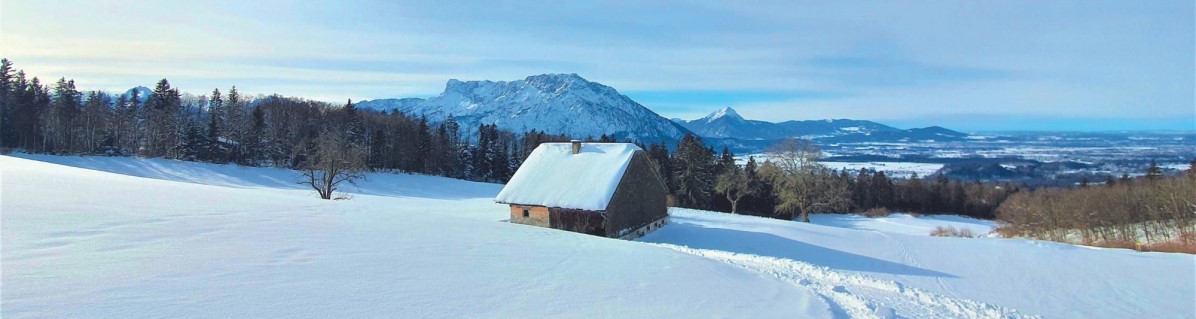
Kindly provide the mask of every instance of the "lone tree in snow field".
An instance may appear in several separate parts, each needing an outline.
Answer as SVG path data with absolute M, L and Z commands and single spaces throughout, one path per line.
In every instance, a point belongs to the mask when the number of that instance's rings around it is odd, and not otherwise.
M 367 169 L 365 152 L 360 146 L 349 142 L 348 138 L 344 132 L 334 131 L 322 134 L 315 139 L 314 147 L 310 148 L 306 160 L 301 166 L 302 180 L 299 184 L 305 184 L 316 190 L 322 199 L 332 199 L 332 194 L 340 184 L 346 182 L 354 184 L 356 180 L 364 178 L 363 172 Z
M 799 215 L 803 222 L 810 222 L 809 217 L 810 212 L 828 212 L 847 209 L 850 203 L 848 186 L 835 176 L 834 172 L 817 162 L 821 157 L 821 151 L 810 140 L 789 138 L 768 149 L 769 160 L 760 168 L 760 175 L 772 182 L 774 195 L 776 194 L 778 202 L 775 209 L 777 214 L 788 214 L 790 219 Z

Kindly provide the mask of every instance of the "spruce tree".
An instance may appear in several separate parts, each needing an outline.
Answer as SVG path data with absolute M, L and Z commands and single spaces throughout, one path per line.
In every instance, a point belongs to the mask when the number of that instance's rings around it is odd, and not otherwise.
M 691 134 L 687 133 L 680 142 L 672 158 L 673 174 L 677 188 L 676 193 L 679 204 L 686 207 L 695 208 L 705 208 L 711 199 L 715 181 L 716 162 L 712 151 L 703 145 L 700 138 Z
M 14 126 L 15 108 L 15 103 L 12 103 L 14 87 L 13 86 L 12 62 L 6 58 L 0 60 L 0 147 L 14 147 L 16 139 L 16 130 Z
M 676 189 L 673 177 L 672 168 L 669 151 L 665 145 L 653 143 L 648 147 L 648 155 L 655 164 L 658 173 L 665 182 L 670 194 L 675 194 Z
M 43 118 L 45 130 L 45 139 L 49 142 L 46 151 L 53 152 L 61 152 L 78 153 L 76 145 L 76 120 L 81 110 L 81 93 L 77 91 L 73 80 L 69 81 L 61 77 L 55 85 L 53 99 L 53 105 L 48 117 Z
M 261 144 L 253 142 L 254 138 L 260 141 L 261 135 L 253 135 L 249 132 L 251 129 L 253 119 L 245 119 L 246 112 L 243 110 L 245 106 L 237 89 L 236 86 L 232 86 L 221 105 L 224 112 L 223 120 L 224 124 L 221 131 L 234 146 L 242 150 L 238 153 L 248 153 L 249 144 Z M 236 159 L 243 162 L 248 160 L 242 159 Z M 248 157 L 248 155 L 241 155 L 241 157 Z M 257 134 L 262 134 L 260 130 Z
M 222 146 L 220 124 L 221 121 L 223 100 L 218 88 L 213 91 L 208 103 L 208 113 L 209 119 L 204 154 L 204 159 L 210 161 L 221 163 L 226 161 Z
M 892 182 L 882 170 L 874 174 L 870 183 L 872 188 L 871 193 L 875 200 L 877 207 L 891 207 L 894 203 L 894 187 Z
M 178 157 L 177 151 L 172 151 L 177 145 L 177 134 L 181 131 L 185 131 L 185 127 L 181 128 L 176 126 L 175 116 L 181 107 L 181 98 L 177 89 L 171 87 L 167 79 L 163 79 L 158 82 L 146 103 L 147 123 L 147 149 L 148 153 L 143 155 L 151 157 L 163 156 Z
M 1162 170 L 1157 164 L 1154 160 L 1152 160 L 1146 172 L 1146 178 L 1152 180 L 1157 179 L 1163 175 Z
M 428 159 L 431 148 L 431 135 L 426 116 L 421 116 L 419 120 L 416 135 L 417 143 L 417 148 L 413 150 L 415 161 L 414 169 L 420 173 L 426 173 L 429 171 L 427 158 Z
M 257 166 L 263 158 L 263 151 L 264 147 L 262 137 L 265 131 L 265 117 L 264 112 L 261 107 L 255 107 L 251 113 L 251 123 L 249 133 L 243 141 L 245 152 L 245 161 L 248 165 Z M 230 93 L 230 103 L 235 95 L 235 87 Z

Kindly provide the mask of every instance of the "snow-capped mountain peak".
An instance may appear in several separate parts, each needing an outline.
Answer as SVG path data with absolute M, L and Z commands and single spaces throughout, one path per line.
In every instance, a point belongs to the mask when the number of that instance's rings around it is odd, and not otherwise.
M 601 135 L 612 135 L 619 139 L 630 139 L 644 142 L 678 140 L 686 130 L 680 125 L 662 117 L 606 85 L 589 81 L 576 74 L 544 74 L 513 81 L 474 81 L 448 80 L 442 94 L 414 103 L 399 103 L 394 99 L 359 102 L 359 107 L 396 110 L 412 116 L 425 116 L 431 121 L 442 121 L 451 116 L 465 128 L 474 128 L 481 124 L 497 124 L 500 128 L 516 132 L 535 130 L 555 134 L 564 134 L 576 138 L 597 137 Z
M 737 113 L 733 108 L 729 107 L 725 107 L 708 115 L 699 120 L 704 121 L 708 123 L 721 119 L 725 118 L 729 120 L 743 121 L 745 119 Z

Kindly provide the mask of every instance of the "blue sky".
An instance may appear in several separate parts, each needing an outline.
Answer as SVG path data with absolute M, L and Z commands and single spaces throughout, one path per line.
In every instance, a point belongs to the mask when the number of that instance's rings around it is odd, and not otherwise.
M 354 1 L 350 3 L 307 1 L 4 1 L 0 2 L 0 54 L 15 61 L 18 68 L 46 79 L 73 78 L 85 89 L 121 90 L 167 78 L 182 90 L 200 94 L 235 85 L 244 92 L 298 96 L 330 101 L 432 96 L 440 92 L 447 80 L 514 80 L 541 73 L 574 73 L 615 88 L 665 117 L 696 118 L 728 105 L 747 118 L 770 120 L 841 118 L 866 119 L 903 127 L 938 125 L 961 130 L 1196 130 L 1196 43 L 1193 1 L 1019 1 L 735 2 L 655 1 L 651 2 L 513 1 Z

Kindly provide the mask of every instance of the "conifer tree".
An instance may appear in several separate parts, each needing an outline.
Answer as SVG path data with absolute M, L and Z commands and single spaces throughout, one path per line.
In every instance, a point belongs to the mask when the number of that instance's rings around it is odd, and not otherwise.
M 680 142 L 671 160 L 673 168 L 673 175 L 677 189 L 676 194 L 679 204 L 686 207 L 697 208 L 705 208 L 712 196 L 712 190 L 714 189 L 716 164 L 713 152 L 703 145 L 700 138 L 691 134 L 687 133 Z
M 652 160 L 660 176 L 665 182 L 670 194 L 676 194 L 676 188 L 673 177 L 672 166 L 668 149 L 665 145 L 653 143 L 648 147 L 648 155 Z
M 111 154 L 115 148 L 115 135 L 112 131 L 112 124 L 115 119 L 115 114 L 112 108 L 109 107 L 111 101 L 107 94 L 97 91 L 91 91 L 87 96 L 84 106 L 80 126 L 80 137 L 81 151 L 87 153 L 94 153 L 102 150 L 107 153 Z
M 248 165 L 254 166 L 258 165 L 263 158 L 263 146 L 262 137 L 265 131 L 265 118 L 264 111 L 259 107 L 254 107 L 251 116 L 251 123 L 248 136 L 241 142 L 244 145 L 245 161 Z M 235 95 L 235 87 L 230 93 L 230 102 L 232 102 Z
M 16 128 L 14 127 L 15 109 L 15 103 L 13 103 L 13 67 L 12 62 L 5 58 L 0 60 L 0 147 L 14 147 L 16 139 Z
M 208 101 L 208 124 L 204 155 L 205 160 L 223 163 L 226 159 L 223 151 L 221 138 L 221 130 L 220 126 L 223 113 L 223 99 L 218 88 L 213 91 L 211 96 Z
M 73 80 L 68 81 L 64 78 L 60 78 L 54 87 L 53 104 L 48 116 L 43 118 L 44 134 L 43 138 L 46 151 L 64 151 L 77 154 L 76 143 L 76 120 L 81 110 L 81 94 L 77 90 Z
M 147 122 L 147 151 L 146 156 L 153 157 L 161 156 L 178 157 L 177 151 L 172 151 L 179 143 L 178 134 L 187 128 L 177 126 L 176 116 L 181 106 L 181 98 L 177 89 L 171 87 L 167 79 L 163 79 L 158 82 L 146 103 Z
M 10 103 L 14 104 L 13 123 L 17 140 L 14 144 L 18 147 L 30 151 L 46 151 L 42 138 L 43 123 L 41 119 L 46 113 L 50 106 L 50 96 L 47 88 L 41 85 L 37 77 L 27 79 L 24 71 L 17 71 L 13 87 L 13 96 Z
M 1157 179 L 1163 175 L 1162 170 L 1157 164 L 1154 160 L 1152 160 L 1146 172 L 1146 178 L 1152 180 Z
M 428 159 L 431 148 L 431 134 L 427 119 L 426 117 L 421 116 L 419 120 L 416 135 L 416 149 L 410 151 L 414 152 L 415 163 L 413 167 L 418 173 L 426 173 L 429 171 L 428 166 Z

